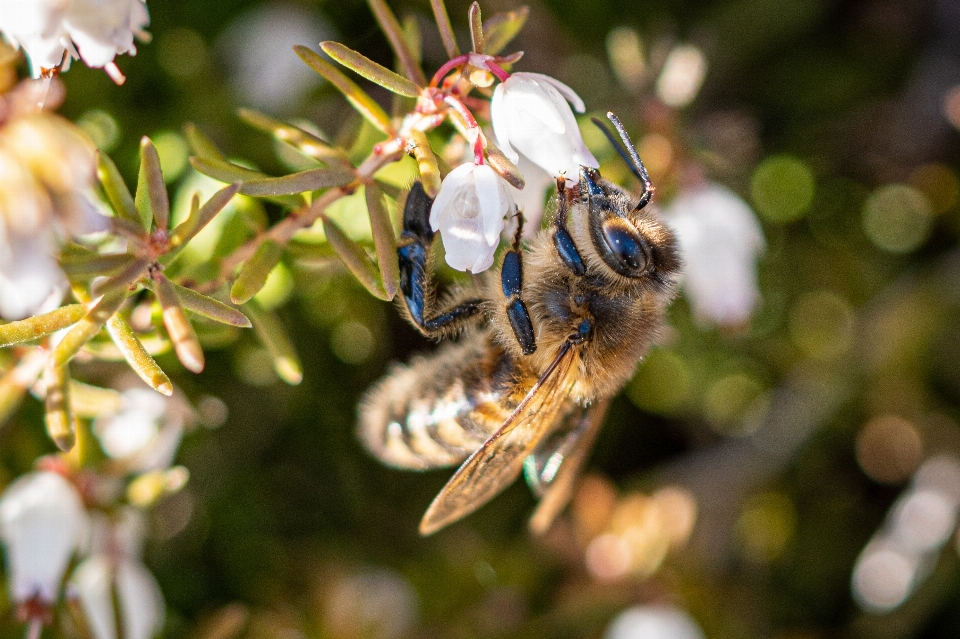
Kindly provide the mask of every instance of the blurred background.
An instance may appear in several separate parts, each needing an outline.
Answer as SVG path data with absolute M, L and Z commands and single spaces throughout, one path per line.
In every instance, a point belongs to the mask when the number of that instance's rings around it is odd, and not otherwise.
M 184 441 L 177 460 L 191 471 L 189 485 L 153 510 L 145 559 L 167 598 L 166 636 L 200 639 L 266 638 L 537 637 L 686 638 L 956 637 L 960 626 L 960 570 L 956 524 L 960 494 L 960 137 L 960 4 L 950 0 L 531 1 L 528 22 L 509 49 L 526 51 L 516 69 L 550 73 L 580 92 L 591 116 L 613 110 L 624 120 L 650 170 L 665 217 L 717 240 L 686 243 L 687 280 L 669 315 L 669 329 L 613 404 L 572 506 L 543 539 L 530 538 L 525 525 L 535 501 L 521 481 L 473 516 L 425 540 L 417 535 L 418 519 L 452 471 L 413 473 L 386 469 L 363 451 L 354 436 L 357 400 L 393 363 L 435 347 L 406 325 L 393 306 L 373 298 L 341 268 L 283 262 L 257 301 L 279 313 L 304 364 L 303 382 L 293 387 L 278 379 L 265 349 L 247 333 L 226 333 L 199 377 L 184 372 L 171 354 L 160 362 L 206 419 Z M 361 131 L 360 117 L 290 49 L 333 38 L 391 67 L 391 50 L 364 2 L 209 0 L 149 1 L 152 41 L 118 62 L 128 82 L 116 87 L 102 71 L 76 64 L 63 76 L 67 97 L 59 112 L 80 125 L 135 183 L 139 137 L 153 138 L 175 200 L 207 186 L 190 166 L 183 124 L 192 121 L 230 156 L 275 175 L 290 171 L 296 161 L 237 117 L 237 107 L 249 107 L 347 141 Z M 36 401 L 5 426 L 0 454 L 6 480 L 28 470 L 38 454 L 51 449 Z M 419 24 L 428 74 L 446 60 L 427 0 L 400 0 L 390 7 Z M 605 175 L 628 184 L 631 177 L 586 119 L 581 128 Z M 448 9 L 462 46 L 469 42 L 466 1 L 449 0 Z M 500 0 L 481 3 L 485 17 L 517 7 Z M 8 610 L 1 634 L 12 637 L 23 632 Z M 358 238 L 370 232 L 344 214 L 339 220 Z M 280 211 L 259 203 L 257 215 L 276 220 Z M 387 92 L 364 85 L 386 106 Z

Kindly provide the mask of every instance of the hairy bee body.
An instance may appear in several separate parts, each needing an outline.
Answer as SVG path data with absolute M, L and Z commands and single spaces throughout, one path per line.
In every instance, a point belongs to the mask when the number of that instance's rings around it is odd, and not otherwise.
M 361 407 L 361 440 L 382 461 L 392 466 L 410 469 L 425 469 L 459 464 L 493 434 L 513 411 L 536 379 L 536 375 L 527 365 L 497 344 L 489 331 L 474 331 L 459 342 L 446 344 L 433 355 L 413 359 L 409 364 L 395 366 L 382 381 L 369 391 Z
M 401 307 L 409 321 L 427 336 L 441 338 L 463 331 L 462 339 L 397 367 L 367 393 L 360 407 L 359 437 L 371 453 L 390 466 L 419 470 L 463 463 L 431 505 L 419 527 L 423 534 L 431 533 L 479 508 L 523 473 L 542 500 L 530 524 L 534 530 L 543 532 L 566 502 L 610 399 L 622 388 L 657 335 L 674 291 L 674 280 L 680 268 L 673 234 L 647 205 L 653 192 L 646 171 L 618 120 L 610 115 L 630 153 L 621 151 L 645 186 L 639 201 L 589 167 L 581 167 L 578 184 L 571 187 L 559 180 L 552 223 L 523 248 L 518 235 L 496 269 L 483 274 L 474 288 L 455 291 L 447 304 L 437 303 L 430 277 L 430 248 L 434 237 L 427 220 L 432 202 L 415 183 L 404 207 L 404 231 L 398 250 L 401 275 Z
M 394 367 L 364 398 L 360 412 L 360 437 L 368 449 L 386 464 L 407 469 L 425 469 L 459 464 L 489 438 L 509 416 L 552 361 L 561 346 L 586 318 L 592 323 L 592 334 L 577 354 L 570 394 L 563 398 L 563 413 L 617 393 L 631 376 L 661 326 L 663 313 L 672 293 L 672 281 L 627 282 L 602 263 L 588 263 L 584 275 L 577 276 L 562 263 L 553 245 L 552 230 L 542 232 L 524 253 L 524 299 L 531 315 L 538 347 L 535 353 L 525 356 L 513 336 L 503 305 L 498 303 L 500 275 L 497 270 L 484 275 L 480 295 L 487 301 L 482 308 L 486 321 L 477 326 L 468 326 L 460 341 L 446 344 L 432 355 L 416 357 L 411 363 Z M 577 244 L 588 245 L 590 229 L 578 222 L 588 219 L 583 202 L 573 204 L 571 233 Z M 651 244 L 672 246 L 672 234 L 649 214 Z M 627 200 L 628 196 L 615 185 L 604 183 L 607 191 Z M 458 292 L 458 297 L 469 295 L 470 290 Z

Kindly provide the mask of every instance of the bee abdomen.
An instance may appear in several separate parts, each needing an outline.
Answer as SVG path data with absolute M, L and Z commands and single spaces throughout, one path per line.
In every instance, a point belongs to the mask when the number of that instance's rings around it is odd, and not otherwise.
M 513 377 L 509 358 L 496 348 L 492 353 L 488 341 L 474 341 L 443 350 L 431 358 L 419 358 L 407 366 L 398 366 L 366 394 L 360 406 L 359 436 L 367 449 L 386 464 L 409 469 L 424 469 L 458 464 L 483 444 L 514 409 L 503 399 L 509 396 Z

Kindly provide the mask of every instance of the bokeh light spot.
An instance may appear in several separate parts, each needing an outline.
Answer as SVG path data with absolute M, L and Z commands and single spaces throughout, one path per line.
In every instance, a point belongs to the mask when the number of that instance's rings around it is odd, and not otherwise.
M 741 549 L 745 558 L 757 564 L 771 562 L 783 554 L 793 537 L 796 525 L 796 515 L 794 505 L 786 495 L 779 493 L 764 493 L 752 497 L 745 503 L 737 524 L 737 531 L 741 544 Z
M 191 29 L 179 28 L 162 33 L 157 42 L 158 60 L 162 68 L 172 76 L 180 78 L 187 78 L 199 72 L 209 64 L 206 44 L 200 34 Z
M 331 348 L 338 359 L 348 364 L 360 364 L 367 360 L 373 352 L 374 344 L 373 334 L 365 325 L 354 321 L 348 321 L 340 324 L 335 328 L 331 337 Z
M 619 82 L 626 88 L 630 90 L 636 90 L 640 89 L 646 74 L 646 66 L 640 37 L 634 29 L 624 26 L 613 28 L 607 36 L 606 45 L 611 66 Z
M 720 431 L 726 434 L 736 434 L 737 426 L 751 405 L 758 397 L 762 391 L 762 386 L 756 379 L 741 373 L 735 373 L 724 377 L 715 382 L 707 392 L 705 399 L 704 414 Z
M 180 134 L 172 131 L 163 131 L 151 137 L 159 157 L 165 182 L 169 183 L 179 178 L 187 167 L 190 150 L 188 144 Z
M 76 123 L 87 135 L 99 150 L 109 152 L 115 148 L 120 139 L 120 128 L 115 118 L 105 111 L 98 109 L 92 109 L 83 113 L 78 119 Z
M 909 176 L 909 183 L 926 195 L 935 214 L 942 214 L 955 207 L 960 199 L 960 181 L 954 171 L 946 165 L 937 163 L 930 163 L 919 167 Z
M 907 253 L 916 249 L 927 239 L 932 227 L 932 209 L 929 199 L 920 191 L 910 186 L 902 184 L 891 184 L 880 187 L 869 196 L 864 206 L 863 215 L 863 224 L 865 232 L 873 244 L 883 250 L 894 253 Z
M 641 138 L 637 147 L 639 153 L 649 173 L 653 175 L 661 175 L 667 173 L 674 159 L 674 150 L 672 142 L 666 136 L 656 133 L 650 133 Z
M 877 612 L 889 612 L 902 604 L 912 591 L 917 567 L 916 559 L 883 542 L 869 545 L 863 552 L 856 563 L 852 577 L 852 588 L 855 598 L 863 608 Z
M 913 473 L 920 461 L 923 450 L 923 444 L 920 434 L 912 423 L 900 417 L 892 415 L 883 415 L 870 420 L 858 433 L 855 449 L 857 461 L 865 473 L 876 481 L 886 483 L 897 483 L 905 480 Z
M 691 396 L 691 373 L 686 362 L 673 352 L 665 350 L 653 350 L 639 368 L 637 374 L 628 388 L 628 396 L 639 408 L 661 414 L 669 414 L 680 408 Z
M 821 290 L 808 293 L 800 298 L 792 307 L 789 320 L 789 331 L 794 344 L 809 357 L 820 359 L 832 359 L 842 355 L 848 351 L 852 343 L 853 333 L 853 311 L 848 302 L 838 295 L 829 291 Z
M 751 181 L 751 196 L 758 212 L 771 221 L 783 223 L 792 221 L 801 217 L 808 211 L 813 200 L 815 189 L 815 182 L 813 174 L 807 164 L 796 158 L 784 155 L 767 157 L 754 171 Z
M 707 61 L 700 49 L 692 45 L 681 45 L 674 48 L 668 55 L 656 84 L 656 92 L 659 98 L 668 106 L 678 108 L 686 106 L 694 100 L 699 92 L 705 78 L 707 70 Z

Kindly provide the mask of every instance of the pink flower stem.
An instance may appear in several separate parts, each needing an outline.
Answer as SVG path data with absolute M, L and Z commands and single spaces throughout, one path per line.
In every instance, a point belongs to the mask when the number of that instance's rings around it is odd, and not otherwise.
M 40 637 L 43 624 L 42 618 L 36 615 L 29 620 L 25 633 L 25 639 L 39 639 Z
M 510 74 L 497 64 L 492 61 L 491 59 L 486 62 L 487 69 L 497 77 L 501 82 L 505 82 L 510 76 Z
M 468 54 L 464 54 L 450 60 L 439 68 L 431 80 L 429 87 L 437 87 L 444 77 L 451 71 L 469 61 L 470 55 Z
M 473 139 L 471 141 L 473 145 L 476 165 L 484 165 L 482 134 L 480 128 L 473 115 L 461 101 L 451 96 L 446 96 L 443 101 L 456 111 L 464 120 L 468 128 L 468 132 Z

